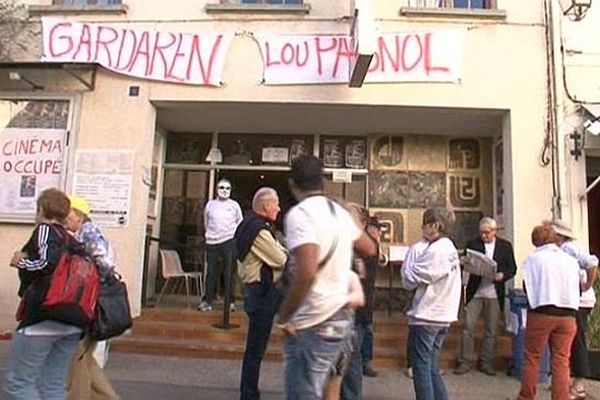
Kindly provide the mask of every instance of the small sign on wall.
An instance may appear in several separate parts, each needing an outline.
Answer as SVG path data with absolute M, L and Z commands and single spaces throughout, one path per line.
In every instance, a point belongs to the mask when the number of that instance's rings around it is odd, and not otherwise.
M 262 149 L 262 163 L 287 163 L 289 158 L 289 149 L 286 147 L 266 147 Z
M 334 170 L 333 172 L 333 176 L 332 178 L 333 182 L 347 183 L 351 183 L 352 181 L 352 172 L 348 170 L 343 170 L 339 169 L 341 170 Z

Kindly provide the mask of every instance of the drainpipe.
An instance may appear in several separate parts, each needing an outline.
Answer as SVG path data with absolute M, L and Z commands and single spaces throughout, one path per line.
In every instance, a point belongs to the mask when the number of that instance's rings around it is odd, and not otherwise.
M 548 88 L 547 97 L 547 110 L 548 112 L 546 126 L 546 146 L 550 146 L 550 158 L 552 181 L 552 206 L 551 210 L 553 219 L 557 219 L 562 217 L 562 191 L 561 166 L 565 166 L 564 153 L 562 150 L 562 143 L 559 139 L 558 125 L 558 114 L 562 114 L 561 104 L 563 103 L 558 98 L 557 93 L 556 70 L 560 67 L 556 55 L 558 50 L 560 50 L 560 29 L 557 31 L 554 26 L 554 13 L 552 4 L 553 0 L 544 0 L 544 12 L 546 51 L 547 73 L 547 84 Z M 548 165 L 548 161 L 542 160 L 543 165 Z

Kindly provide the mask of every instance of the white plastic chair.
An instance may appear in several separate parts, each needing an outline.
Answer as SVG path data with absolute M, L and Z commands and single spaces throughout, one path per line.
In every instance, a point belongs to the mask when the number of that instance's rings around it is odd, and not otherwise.
M 183 277 L 185 282 L 186 292 L 186 297 L 188 308 L 190 305 L 190 280 L 196 282 L 196 287 L 198 292 L 198 296 L 201 298 L 204 292 L 202 277 L 202 272 L 185 272 L 182 267 L 179 255 L 175 250 L 160 250 L 161 265 L 163 278 L 166 280 L 157 299 L 156 304 L 158 306 L 170 280 L 176 281 Z M 177 289 L 177 284 L 175 284 L 173 288 L 173 293 Z

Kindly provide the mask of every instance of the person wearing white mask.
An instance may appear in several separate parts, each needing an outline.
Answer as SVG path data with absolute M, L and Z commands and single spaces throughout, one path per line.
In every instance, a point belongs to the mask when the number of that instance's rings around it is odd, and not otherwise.
M 235 260 L 235 244 L 234 235 L 237 227 L 243 218 L 242 212 L 238 203 L 230 198 L 232 187 L 231 183 L 225 179 L 221 179 L 217 185 L 217 198 L 207 202 L 204 211 L 204 219 L 207 268 L 206 285 L 206 292 L 203 300 L 197 308 L 201 311 L 211 311 L 213 302 L 215 298 L 217 282 L 223 273 L 229 277 L 228 288 L 232 292 L 234 278 L 233 267 Z M 229 306 L 234 309 L 233 302 Z

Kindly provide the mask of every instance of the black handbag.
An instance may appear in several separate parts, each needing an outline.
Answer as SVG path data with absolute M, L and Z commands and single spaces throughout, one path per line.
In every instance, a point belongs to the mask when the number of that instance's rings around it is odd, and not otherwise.
M 120 335 L 128 329 L 132 327 L 133 321 L 131 316 L 126 285 L 122 280 L 120 276 L 115 274 L 101 282 L 96 311 L 96 318 L 90 327 L 89 334 L 92 339 L 97 341 L 104 340 Z

